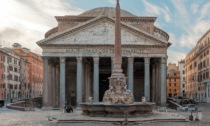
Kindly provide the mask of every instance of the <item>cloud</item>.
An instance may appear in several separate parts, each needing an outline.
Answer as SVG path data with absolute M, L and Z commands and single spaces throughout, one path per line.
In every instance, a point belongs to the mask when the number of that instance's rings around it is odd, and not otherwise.
M 67 15 L 75 15 L 80 13 L 84 11 L 83 10 L 75 7 L 72 7 L 71 4 L 63 0 L 30 0 L 1 0 L 0 3 L 0 14 L 1 18 L 0 29 L 0 39 L 2 42 L 3 46 L 8 46 L 12 44 L 13 42 L 17 42 L 28 48 L 30 48 L 33 52 L 34 50 L 38 51 L 40 55 L 41 51 L 41 47 L 40 49 L 36 44 L 36 41 L 43 39 L 45 32 L 50 29 L 56 26 L 57 24 L 56 20 L 55 20 L 54 16 Z
M 116 4 L 116 0 L 108 0 L 108 2 L 112 4 Z
M 171 63 L 176 63 L 177 65 L 178 61 L 180 61 L 181 59 L 185 59 L 186 55 L 185 53 L 181 53 L 178 51 L 173 51 L 169 49 L 168 52 L 168 61 L 166 62 Z
M 176 44 L 177 40 L 176 35 L 173 33 L 168 32 L 169 36 L 169 42 L 173 43 L 172 44 L 172 46 L 178 46 Z
M 199 5 L 198 4 L 194 2 L 193 4 L 192 2 L 191 9 L 193 13 L 196 13 L 198 11 L 198 7 Z
M 163 8 L 152 4 L 145 0 L 142 0 L 143 3 L 145 7 L 145 11 L 150 15 L 154 16 L 158 16 L 163 15 L 166 22 L 169 23 L 171 22 L 170 11 L 166 5 L 164 8 Z
M 180 23 L 179 21 L 178 24 L 181 30 L 183 30 L 182 32 L 183 34 L 181 35 L 179 40 L 178 40 L 181 46 L 182 47 L 193 48 L 196 44 L 197 42 L 209 28 L 210 24 L 210 12 L 209 14 L 210 8 L 210 2 L 206 3 L 203 6 L 198 3 L 193 3 L 191 6 L 191 10 L 192 8 L 196 9 L 193 11 L 197 13 L 195 14 L 196 13 L 189 15 L 191 14 L 186 14 L 191 16 L 191 18 L 185 14 L 182 14 L 182 12 L 179 12 L 180 17 L 178 18 L 183 19 Z M 198 8 L 199 5 L 202 9 L 200 11 Z M 186 9 L 182 10 L 183 11 Z
M 210 10 L 210 2 L 207 3 L 203 6 L 201 10 L 201 14 L 199 15 L 201 15 L 199 19 L 201 20 L 206 17 L 210 18 L 210 12 L 209 14 Z

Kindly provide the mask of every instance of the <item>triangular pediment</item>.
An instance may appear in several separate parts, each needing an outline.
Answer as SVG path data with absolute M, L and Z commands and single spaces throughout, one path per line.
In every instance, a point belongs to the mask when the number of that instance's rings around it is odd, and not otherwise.
M 39 42 L 37 43 L 41 45 L 43 44 L 52 45 L 50 44 L 57 45 L 114 45 L 115 39 L 115 27 L 114 20 L 108 17 L 100 17 L 102 18 L 95 19 L 92 21 L 90 21 L 74 28 L 69 29 L 52 37 L 43 40 Z M 122 23 L 121 32 L 121 39 L 122 45 L 153 45 L 166 46 L 168 42 L 166 41 L 162 41 L 157 39 L 153 36 L 148 33 L 146 33 L 143 31 L 133 28 L 131 27 L 133 26 L 129 26 L 126 24 Z

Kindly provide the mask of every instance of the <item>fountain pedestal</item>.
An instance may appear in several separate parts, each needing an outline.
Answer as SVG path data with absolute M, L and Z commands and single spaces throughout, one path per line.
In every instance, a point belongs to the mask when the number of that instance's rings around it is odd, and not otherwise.
M 113 76 L 109 78 L 109 90 L 106 91 L 104 95 L 103 100 L 104 103 L 113 104 L 132 104 L 134 100 L 132 92 L 128 90 L 127 89 L 126 79 L 128 79 L 122 74 L 121 74 L 117 76 Z

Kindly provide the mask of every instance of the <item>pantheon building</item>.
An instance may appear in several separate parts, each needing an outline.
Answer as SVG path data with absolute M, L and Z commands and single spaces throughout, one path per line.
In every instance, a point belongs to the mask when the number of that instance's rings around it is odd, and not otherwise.
M 95 103 L 102 101 L 104 93 L 109 87 L 109 81 L 108 79 L 111 75 L 113 67 L 115 32 L 115 8 L 109 7 L 102 7 L 90 10 L 78 15 L 55 16 L 58 23 L 58 26 L 49 30 L 45 35 L 46 38 L 36 43 L 43 49 L 44 75 L 44 81 L 43 104 L 43 108 L 62 108 L 66 103 L 76 107 L 79 103 L 88 101 L 89 97 L 93 97 Z M 168 41 L 170 36 L 165 32 L 154 25 L 157 17 L 138 17 L 124 10 L 121 10 L 121 15 L 122 57 L 122 64 L 123 72 L 127 78 L 128 89 L 132 91 L 134 95 L 135 101 L 140 101 L 144 95 L 148 101 L 154 102 L 159 105 L 166 105 L 166 89 L 167 49 L 172 44 Z

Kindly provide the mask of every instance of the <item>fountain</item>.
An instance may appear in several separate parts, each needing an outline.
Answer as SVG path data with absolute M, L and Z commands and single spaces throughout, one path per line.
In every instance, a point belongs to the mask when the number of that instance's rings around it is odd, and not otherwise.
M 95 103 L 89 102 L 91 103 L 81 103 L 80 106 L 82 110 L 84 115 L 88 115 L 94 117 L 124 117 L 125 113 L 126 113 L 127 117 L 136 117 L 146 115 L 150 115 L 155 104 L 154 103 L 146 102 L 134 102 L 134 100 L 133 93 L 127 89 L 126 78 L 121 67 L 122 63 L 121 48 L 121 32 L 120 13 L 120 9 L 119 0 L 117 0 L 116 10 L 115 27 L 115 43 L 114 47 L 115 51 L 114 64 L 114 69 L 112 73 L 111 77 L 109 77 L 109 90 L 106 91 L 103 98 L 103 102 Z

